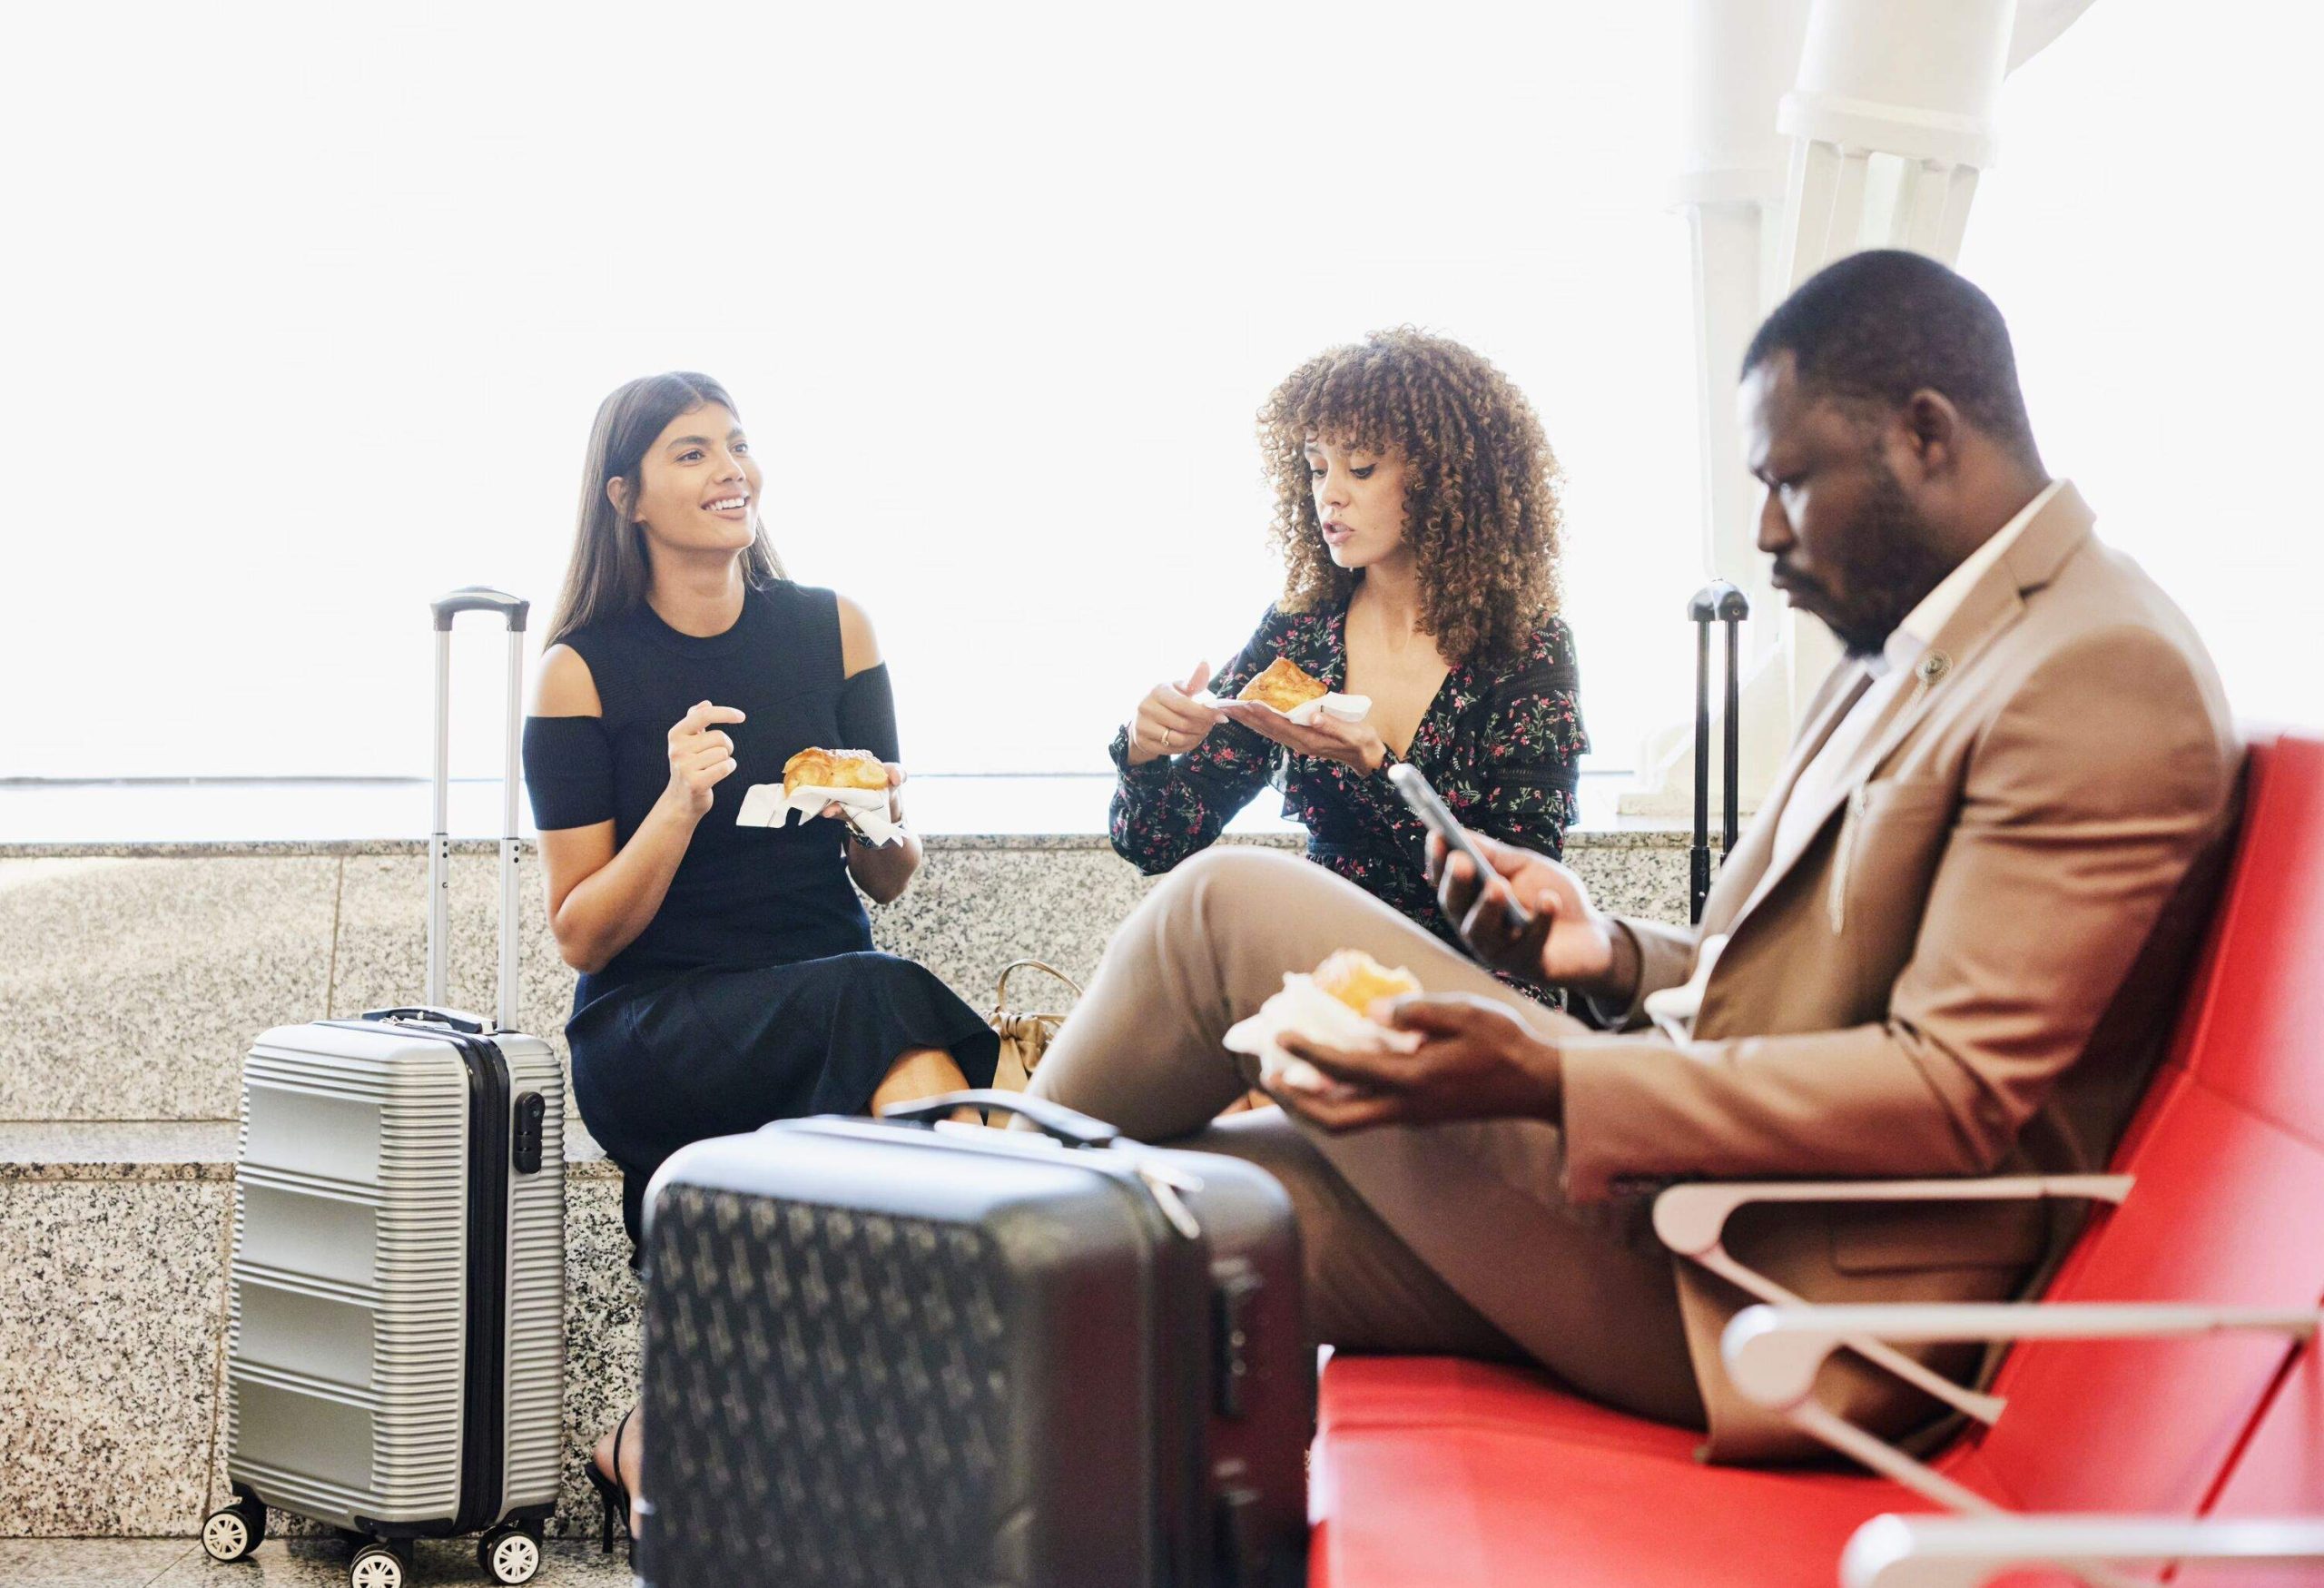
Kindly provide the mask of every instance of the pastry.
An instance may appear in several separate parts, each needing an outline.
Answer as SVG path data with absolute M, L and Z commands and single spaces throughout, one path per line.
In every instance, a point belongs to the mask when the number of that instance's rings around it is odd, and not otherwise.
M 884 790 L 890 786 L 885 764 L 871 752 L 857 750 L 830 750 L 811 746 L 792 756 L 783 767 L 783 786 L 786 798 L 802 787 Z
M 1250 680 L 1238 694 L 1237 698 L 1262 703 L 1285 715 L 1309 701 L 1329 694 L 1328 686 L 1286 658 L 1279 656 L 1263 671 Z
M 1312 974 L 1316 986 L 1359 1014 L 1366 1014 L 1376 1001 L 1419 993 L 1423 990 L 1416 977 L 1407 969 L 1385 967 L 1362 950 L 1344 949 L 1330 954 Z

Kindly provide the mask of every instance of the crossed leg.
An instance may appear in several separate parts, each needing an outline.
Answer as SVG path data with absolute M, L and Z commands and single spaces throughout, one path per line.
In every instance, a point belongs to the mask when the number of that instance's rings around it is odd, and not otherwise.
M 1700 1427 L 1704 1414 L 1687 1351 L 1669 1258 L 1601 1211 L 1571 1207 L 1561 1193 L 1561 1136 L 1547 1122 L 1508 1119 L 1375 1130 L 1332 1138 L 1275 1110 L 1211 1121 L 1256 1079 L 1221 1044 L 1226 1029 L 1278 989 L 1285 972 L 1310 970 L 1333 950 L 1350 946 L 1413 970 L 1429 993 L 1468 992 L 1497 1001 L 1546 1037 L 1578 1026 L 1532 1002 L 1362 890 L 1295 856 L 1226 847 L 1183 862 L 1118 930 L 1084 998 L 1057 1036 L 1029 1090 L 1150 1140 L 1229 1153 L 1262 1163 L 1285 1183 L 1301 1223 L 1311 1323 L 1320 1342 L 1350 1350 L 1432 1351 L 1538 1362 L 1593 1398 L 1662 1420 Z

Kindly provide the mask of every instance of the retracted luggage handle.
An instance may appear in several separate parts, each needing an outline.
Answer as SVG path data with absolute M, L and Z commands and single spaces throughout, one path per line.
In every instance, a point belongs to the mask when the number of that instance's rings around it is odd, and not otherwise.
M 431 1007 L 401 1006 L 363 1011 L 359 1018 L 365 1021 L 408 1021 L 439 1025 L 451 1031 L 468 1035 L 485 1035 L 485 1023 L 481 1018 L 465 1011 Z
M 881 1119 L 904 1122 L 931 1122 L 948 1118 L 955 1110 L 964 1107 L 1012 1113 L 1025 1118 L 1046 1135 L 1068 1146 L 1096 1149 L 1108 1148 L 1121 1139 L 1121 1131 L 1108 1124 L 1064 1107 L 1010 1090 L 984 1089 L 954 1091 L 882 1110 Z
M 504 615 L 509 631 L 521 633 L 526 627 L 530 601 L 487 587 L 470 586 L 448 593 L 430 603 L 437 630 L 448 632 L 457 613 L 477 610 L 497 611 Z
M 497 1020 L 498 1030 L 517 1028 L 519 900 L 517 816 L 521 688 L 525 630 L 530 602 L 499 590 L 473 586 L 450 592 L 430 603 L 436 636 L 433 787 L 433 821 L 430 837 L 425 1006 L 438 1011 L 446 1005 L 448 947 L 449 838 L 448 834 L 449 678 L 450 636 L 454 616 L 465 611 L 494 611 L 503 616 L 507 630 L 503 832 L 499 843 L 499 955 Z
M 994 1088 L 955 1091 L 883 1110 L 881 1118 L 891 1121 L 942 1123 L 951 1111 L 961 1107 L 1013 1113 L 1024 1118 L 1047 1136 L 1068 1147 L 1115 1150 L 1109 1155 L 1124 1159 L 1162 1215 L 1187 1241 L 1201 1240 L 1202 1228 L 1179 1193 L 1200 1191 L 1202 1181 L 1167 1163 L 1167 1154 L 1148 1151 L 1109 1124 L 1058 1105 L 1015 1091 Z
M 1689 890 L 1690 922 L 1699 922 L 1711 882 L 1709 833 L 1709 629 L 1714 621 L 1725 624 L 1722 856 L 1732 852 L 1738 839 L 1738 804 L 1739 622 L 1750 616 L 1748 597 L 1732 584 L 1722 580 L 1706 586 L 1690 598 L 1687 616 L 1698 627 L 1694 756 L 1694 804 Z

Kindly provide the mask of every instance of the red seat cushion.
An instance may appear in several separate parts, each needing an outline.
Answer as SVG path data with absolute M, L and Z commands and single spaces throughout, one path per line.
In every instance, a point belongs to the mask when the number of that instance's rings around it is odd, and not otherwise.
M 1573 1396 L 1540 1374 L 1444 1358 L 1334 1356 L 1324 1371 L 1312 1500 L 1317 1522 L 1310 1563 L 1310 1588 L 1382 1588 L 1543 1583 L 1587 1588 L 1831 1583 L 1846 1540 L 1858 1524 L 1882 1512 L 1925 1512 L 1933 1507 L 1886 1480 L 1844 1473 L 1703 1466 L 1693 1458 L 1699 1435 L 1616 1413 Z

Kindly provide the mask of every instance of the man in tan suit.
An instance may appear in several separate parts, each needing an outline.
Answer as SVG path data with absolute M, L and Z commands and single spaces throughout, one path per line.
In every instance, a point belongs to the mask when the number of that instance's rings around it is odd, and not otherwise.
M 1480 960 L 1571 991 L 1587 1021 L 1536 1005 L 1350 885 L 1283 856 L 1221 850 L 1181 867 L 1124 925 L 1033 1089 L 1150 1139 L 1177 1137 L 1267 1163 L 1292 1191 L 1307 1243 L 1311 1312 L 1320 1338 L 1348 1348 L 1451 1351 L 1536 1361 L 1597 1399 L 1709 1431 L 1712 1455 L 1749 1460 L 1798 1453 L 1796 1440 L 1724 1386 L 1717 1335 L 1743 1297 L 1654 1246 L 1641 1218 L 1650 1192 L 1673 1179 L 1948 1176 L 2102 1167 L 2157 1059 L 2230 821 L 2238 755 L 2215 673 L 2181 612 L 2140 569 L 2093 537 L 2092 511 L 2039 463 L 1999 311 L 1960 276 L 1918 255 L 1881 252 L 1845 259 L 1799 288 L 1754 340 L 1740 388 L 1749 467 L 1768 488 L 1758 542 L 1793 603 L 1826 621 L 1846 647 L 1757 820 L 1726 863 L 1697 932 L 1600 914 L 1564 867 L 1497 844 L 1483 890 L 1466 862 L 1433 854 L 1443 903 Z M 2039 1205 L 1786 1206 L 1748 1208 L 1728 1229 L 1731 1252 L 1812 1300 L 1992 1299 L 2018 1292 L 2056 1240 Z M 1341 946 L 1411 967 L 1427 991 L 1388 1014 L 1422 1041 L 1412 1054 L 1305 1049 L 1272 1086 L 1287 1109 L 1205 1125 L 1252 1079 L 1219 1044 L 1226 1027 Z M 1888 1435 L 1928 1419 L 1935 1405 L 1881 1370 L 1843 1356 L 1827 1371 L 1825 1397 Z M 1931 1356 L 1955 1376 L 1974 1371 L 1974 1353 Z M 1512 893 L 1534 921 L 1512 930 Z

